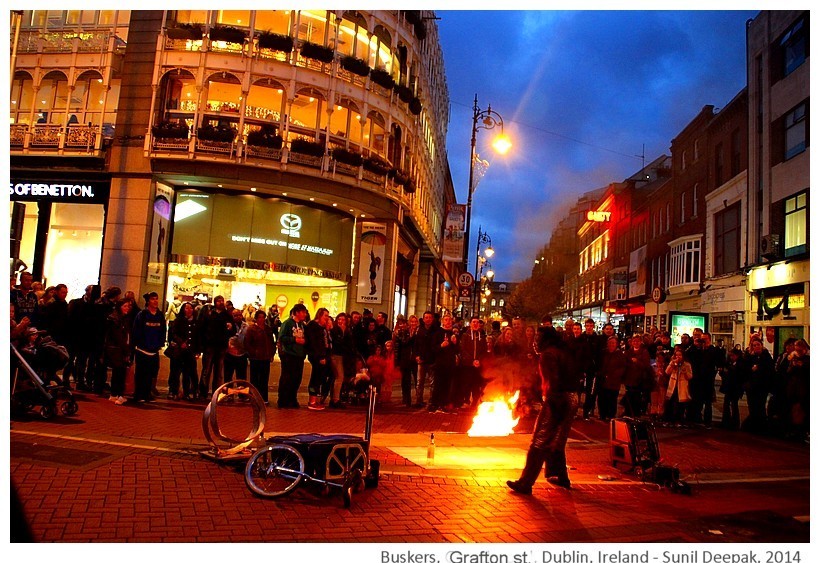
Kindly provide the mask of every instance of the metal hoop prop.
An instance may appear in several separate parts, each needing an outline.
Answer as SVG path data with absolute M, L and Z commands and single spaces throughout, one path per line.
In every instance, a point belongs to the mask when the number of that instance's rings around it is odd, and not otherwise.
M 206 439 L 216 452 L 216 456 L 222 456 L 235 454 L 247 448 L 263 432 L 266 420 L 266 411 L 264 402 L 259 392 L 246 380 L 234 380 L 221 385 L 213 394 L 211 400 L 203 412 L 202 427 Z M 224 435 L 219 426 L 217 412 L 218 405 L 226 400 L 235 400 L 240 397 L 246 397 L 253 410 L 253 419 L 254 429 L 243 439 L 239 441 L 233 438 Z M 213 436 L 229 444 L 228 449 L 222 449 Z

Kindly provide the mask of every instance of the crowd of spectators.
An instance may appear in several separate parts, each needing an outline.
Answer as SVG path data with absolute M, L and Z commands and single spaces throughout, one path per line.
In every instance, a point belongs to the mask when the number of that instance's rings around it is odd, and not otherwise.
M 396 404 L 443 414 L 474 410 L 486 395 L 519 392 L 518 409 L 523 416 L 540 409 L 543 397 L 539 340 L 553 320 L 546 315 L 538 327 L 516 318 L 507 326 L 473 317 L 466 323 L 447 314 L 398 315 L 392 329 L 384 312 L 354 311 L 333 316 L 321 307 L 311 317 L 305 304 L 296 304 L 282 320 L 278 308 L 247 305 L 239 309 L 219 295 L 210 303 L 177 300 L 162 312 L 157 293 L 147 293 L 139 302 L 134 294 L 113 286 L 98 294 L 98 286 L 87 286 L 84 296 L 66 302 L 67 286 L 39 287 L 27 271 L 11 289 L 11 341 L 37 366 L 38 342 L 47 337 L 68 354 L 64 369 L 40 369 L 45 378 L 76 390 L 108 396 L 117 406 L 125 403 L 128 374 L 133 373 L 132 402 L 151 402 L 158 396 L 157 381 L 161 353 L 169 357 L 168 400 L 207 399 L 224 381 L 248 378 L 268 405 L 271 363 L 277 353 L 282 364 L 276 405 L 281 409 L 297 408 L 306 358 L 311 367 L 307 385 L 309 409 L 340 408 L 360 400 L 368 385 L 376 385 L 382 401 L 392 401 L 393 382 L 398 380 L 401 394 Z M 751 335 L 746 349 L 715 346 L 709 333 L 696 329 L 673 346 L 669 334 L 651 328 L 643 334 L 619 335 L 609 322 L 598 333 L 593 319 L 553 326 L 577 369 L 579 417 L 608 421 L 617 416 L 651 416 L 663 425 L 712 427 L 714 408 L 721 409 L 721 427 L 806 439 L 809 431 L 809 345 L 804 339 L 788 339 L 780 356 L 773 358 L 758 334 Z M 745 394 L 749 414 L 741 420 L 739 404 Z M 718 381 L 724 404 L 716 407 Z

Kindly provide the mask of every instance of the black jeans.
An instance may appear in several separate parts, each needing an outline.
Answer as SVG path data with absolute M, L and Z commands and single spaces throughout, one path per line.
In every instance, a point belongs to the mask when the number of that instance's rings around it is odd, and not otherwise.
M 297 394 L 302 381 L 304 365 L 304 357 L 284 354 L 280 355 L 281 363 L 281 373 L 279 382 L 278 397 L 278 406 L 281 408 L 298 407 Z
M 268 394 L 271 360 L 260 360 L 250 359 L 249 363 L 250 367 L 250 382 L 258 391 L 266 403 L 268 402 Z
M 222 384 L 223 368 L 224 358 L 226 354 L 227 348 L 215 348 L 211 347 L 204 350 L 202 357 L 202 370 L 199 385 L 199 392 L 201 397 L 209 397 L 208 386 L 211 381 L 211 394 Z
M 316 357 L 309 360 L 311 365 L 311 375 L 308 386 L 308 391 L 311 396 L 319 396 L 329 389 L 328 384 L 331 377 L 331 361 L 329 357 L 321 358 Z M 325 364 L 320 363 L 324 358 Z
M 527 475 L 522 475 L 522 480 L 527 481 L 526 484 L 532 486 L 540 470 L 540 464 L 547 460 L 547 468 L 549 476 L 555 476 L 562 480 L 568 480 L 565 452 L 566 445 L 571 426 L 579 405 L 577 393 L 573 392 L 554 392 L 547 394 L 546 400 L 537 418 L 530 447 L 530 452 L 538 452 L 537 458 L 541 460 L 537 468 L 529 468 L 533 470 Z
M 189 396 L 197 393 L 198 379 L 195 354 L 188 349 L 180 350 L 178 357 L 170 360 L 170 369 L 168 382 L 169 388 L 169 394 L 178 395 L 180 388 L 180 374 L 182 377 L 182 390 L 184 395 Z
M 153 378 L 157 377 L 160 364 L 158 353 L 154 354 L 146 354 L 137 350 L 134 355 L 136 364 L 135 369 L 135 386 L 134 399 L 148 401 L 153 400 L 151 392 Z
M 247 380 L 248 359 L 247 355 L 237 356 L 226 352 L 224 359 L 224 382 L 226 383 L 235 379 Z

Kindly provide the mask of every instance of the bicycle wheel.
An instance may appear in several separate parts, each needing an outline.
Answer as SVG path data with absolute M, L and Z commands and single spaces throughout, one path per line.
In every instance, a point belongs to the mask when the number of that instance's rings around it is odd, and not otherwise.
M 271 498 L 286 495 L 298 486 L 302 479 L 305 467 L 304 457 L 294 448 L 284 444 L 276 444 L 264 448 L 256 452 L 248 461 L 245 471 L 245 481 L 250 490 L 258 495 Z

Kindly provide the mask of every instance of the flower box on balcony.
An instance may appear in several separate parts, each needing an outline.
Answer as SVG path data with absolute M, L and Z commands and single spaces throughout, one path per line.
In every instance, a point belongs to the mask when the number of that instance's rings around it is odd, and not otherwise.
M 246 148 L 246 155 L 273 160 L 281 160 L 282 152 L 281 148 L 274 148 L 255 145 L 248 145 Z
M 414 115 L 418 115 L 421 113 L 422 107 L 421 103 L 418 97 L 414 97 L 408 104 L 409 109 Z
M 209 34 L 211 41 L 223 41 L 229 43 L 233 43 L 240 44 L 244 43 L 247 37 L 247 31 L 231 26 L 218 25 L 211 28 Z
M 393 89 L 395 85 L 395 82 L 391 75 L 386 70 L 380 69 L 373 69 L 370 73 L 370 77 L 373 82 L 389 90 Z
M 185 123 L 169 121 L 163 121 L 152 127 L 152 133 L 153 137 L 164 140 L 169 139 L 183 139 L 187 142 L 189 134 L 189 128 Z
M 412 89 L 406 86 L 397 84 L 394 86 L 394 90 L 398 96 L 400 100 L 407 104 L 409 104 L 413 100 L 414 96 Z
M 297 138 L 290 141 L 290 151 L 295 153 L 317 157 L 322 157 L 324 154 L 324 145 L 316 142 L 303 139 Z
M 250 131 L 247 136 L 247 145 L 252 146 L 271 149 L 281 149 L 283 145 L 283 138 L 278 134 L 273 126 L 265 124 L 259 129 Z
M 341 58 L 340 65 L 346 70 L 361 77 L 367 77 L 371 71 L 371 70 L 367 62 L 361 59 L 347 55 Z
M 292 36 L 279 34 L 268 31 L 263 31 L 258 36 L 258 44 L 260 48 L 269 49 L 288 53 L 292 52 L 294 44 Z
M 166 36 L 172 39 L 201 40 L 203 35 L 202 24 L 194 23 L 179 23 L 166 28 Z
M 341 147 L 332 149 L 332 156 L 335 161 L 351 166 L 357 167 L 362 165 L 363 158 L 361 154 L 360 154 Z
M 390 166 L 388 162 L 377 156 L 373 155 L 363 160 L 363 166 L 365 170 L 383 176 L 387 175 L 390 170 Z
M 300 49 L 301 55 L 306 58 L 310 58 L 325 63 L 329 63 L 333 61 L 334 57 L 334 49 L 306 41 L 302 45 Z
M 404 173 L 397 169 L 392 169 L 389 174 L 395 184 L 405 186 L 410 182 L 410 176 Z
M 197 131 L 197 136 L 199 140 L 226 143 L 232 143 L 237 134 L 237 131 L 231 127 L 226 125 L 215 126 L 211 125 L 207 125 L 200 127 Z

